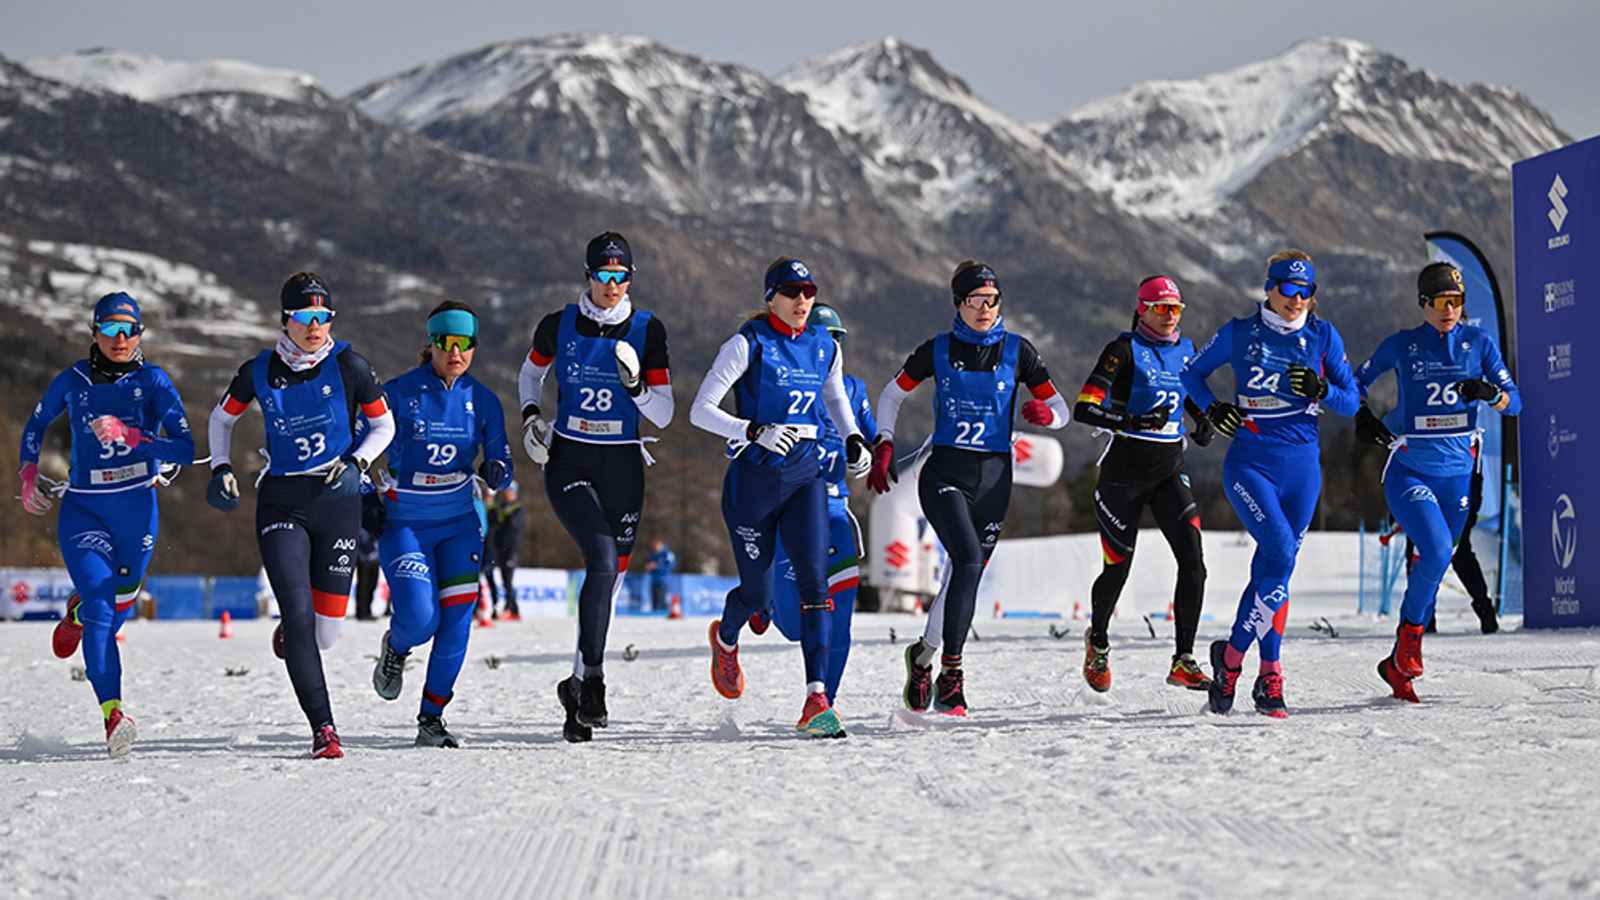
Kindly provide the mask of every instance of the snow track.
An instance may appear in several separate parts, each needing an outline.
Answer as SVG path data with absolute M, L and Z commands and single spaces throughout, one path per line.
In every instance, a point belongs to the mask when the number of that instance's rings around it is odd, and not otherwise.
M 1080 681 L 1082 621 L 1061 641 L 1039 620 L 982 621 L 967 648 L 969 720 L 913 716 L 898 707 L 904 638 L 919 631 L 911 617 L 857 617 L 857 642 L 839 705 L 850 739 L 808 742 L 792 730 L 801 702 L 799 651 L 772 635 L 746 638 L 747 697 L 729 704 L 709 690 L 703 621 L 617 620 L 607 682 L 613 725 L 588 745 L 564 744 L 553 686 L 570 668 L 571 622 L 542 620 L 476 631 L 448 721 L 465 744 L 458 752 L 411 747 L 423 663 L 409 668 L 402 700 L 386 704 L 371 693 L 369 652 L 381 627 L 356 623 L 325 658 L 347 759 L 308 761 L 309 738 L 262 622 L 243 623 L 229 642 L 204 623 L 132 623 L 123 647 L 127 706 L 142 736 L 127 761 L 107 761 L 91 692 L 48 654 L 48 625 L 0 625 L 0 879 L 17 897 L 102 894 L 113 877 L 127 893 L 181 897 L 310 895 L 514 897 L 897 896 L 1207 896 L 1227 892 L 1360 897 L 1393 892 L 1475 896 L 1600 894 L 1591 824 L 1600 812 L 1593 761 L 1600 756 L 1600 636 L 1590 632 L 1462 634 L 1471 616 L 1440 615 L 1445 634 L 1427 638 L 1419 708 L 1388 699 L 1372 668 L 1389 647 L 1392 626 L 1332 614 L 1341 638 L 1314 636 L 1304 625 L 1323 610 L 1300 610 L 1284 652 L 1291 719 L 1272 722 L 1250 710 L 1248 662 L 1237 710 L 1225 719 L 1204 713 L 1205 695 L 1165 685 L 1170 629 L 1125 616 L 1113 625 L 1113 691 L 1096 695 Z M 642 652 L 635 663 L 620 659 L 629 642 Z M 1205 622 L 1199 649 L 1221 629 Z

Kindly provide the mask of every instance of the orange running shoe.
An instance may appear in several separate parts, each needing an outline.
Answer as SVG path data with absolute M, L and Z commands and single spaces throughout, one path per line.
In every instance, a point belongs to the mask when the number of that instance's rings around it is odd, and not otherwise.
M 710 625 L 708 636 L 712 651 L 711 668 L 711 676 L 714 687 L 720 695 L 727 699 L 737 699 L 741 696 L 745 686 L 745 678 L 739 663 L 737 646 L 730 650 L 723 649 L 718 634 L 720 619 L 714 619 Z

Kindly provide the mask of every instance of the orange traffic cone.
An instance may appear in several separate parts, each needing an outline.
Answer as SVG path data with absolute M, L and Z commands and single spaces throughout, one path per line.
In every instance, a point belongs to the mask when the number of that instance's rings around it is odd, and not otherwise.
M 679 594 L 675 593 L 670 596 L 668 618 L 673 620 L 680 619 L 684 617 L 682 606 L 681 597 Z
M 1002 618 L 1002 608 L 1000 600 L 997 599 L 994 604 L 994 609 L 993 614 L 994 618 Z
M 1075 600 L 1073 606 L 1071 615 L 1072 619 L 1077 620 L 1081 618 L 1081 602 Z
M 476 625 L 480 628 L 486 628 L 493 627 L 494 623 L 492 619 L 489 615 L 489 609 L 488 600 L 486 596 L 480 588 L 478 603 L 476 613 Z
M 219 639 L 231 639 L 233 636 L 232 620 L 230 611 L 225 610 L 221 613 L 220 622 Z
M 1174 612 L 1175 608 L 1174 601 L 1170 601 L 1167 610 L 1167 619 L 1170 621 L 1174 620 L 1175 616 Z

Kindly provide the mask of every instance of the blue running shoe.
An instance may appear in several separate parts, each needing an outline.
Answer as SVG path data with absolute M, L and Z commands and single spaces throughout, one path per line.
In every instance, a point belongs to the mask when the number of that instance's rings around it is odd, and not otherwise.
M 1223 639 L 1211 643 L 1209 655 L 1213 670 L 1213 678 L 1208 688 L 1209 708 L 1213 713 L 1226 714 L 1231 710 L 1241 669 L 1236 668 L 1230 669 L 1225 666 L 1225 652 L 1229 643 Z

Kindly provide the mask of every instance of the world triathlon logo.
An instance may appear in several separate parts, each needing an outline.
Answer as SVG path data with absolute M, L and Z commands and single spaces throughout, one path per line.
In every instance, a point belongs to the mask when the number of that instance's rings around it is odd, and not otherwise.
M 1575 558 L 1577 535 L 1576 513 L 1572 500 L 1568 495 L 1562 494 L 1557 497 L 1552 513 L 1551 528 L 1552 549 L 1555 560 L 1562 570 L 1569 569 Z

